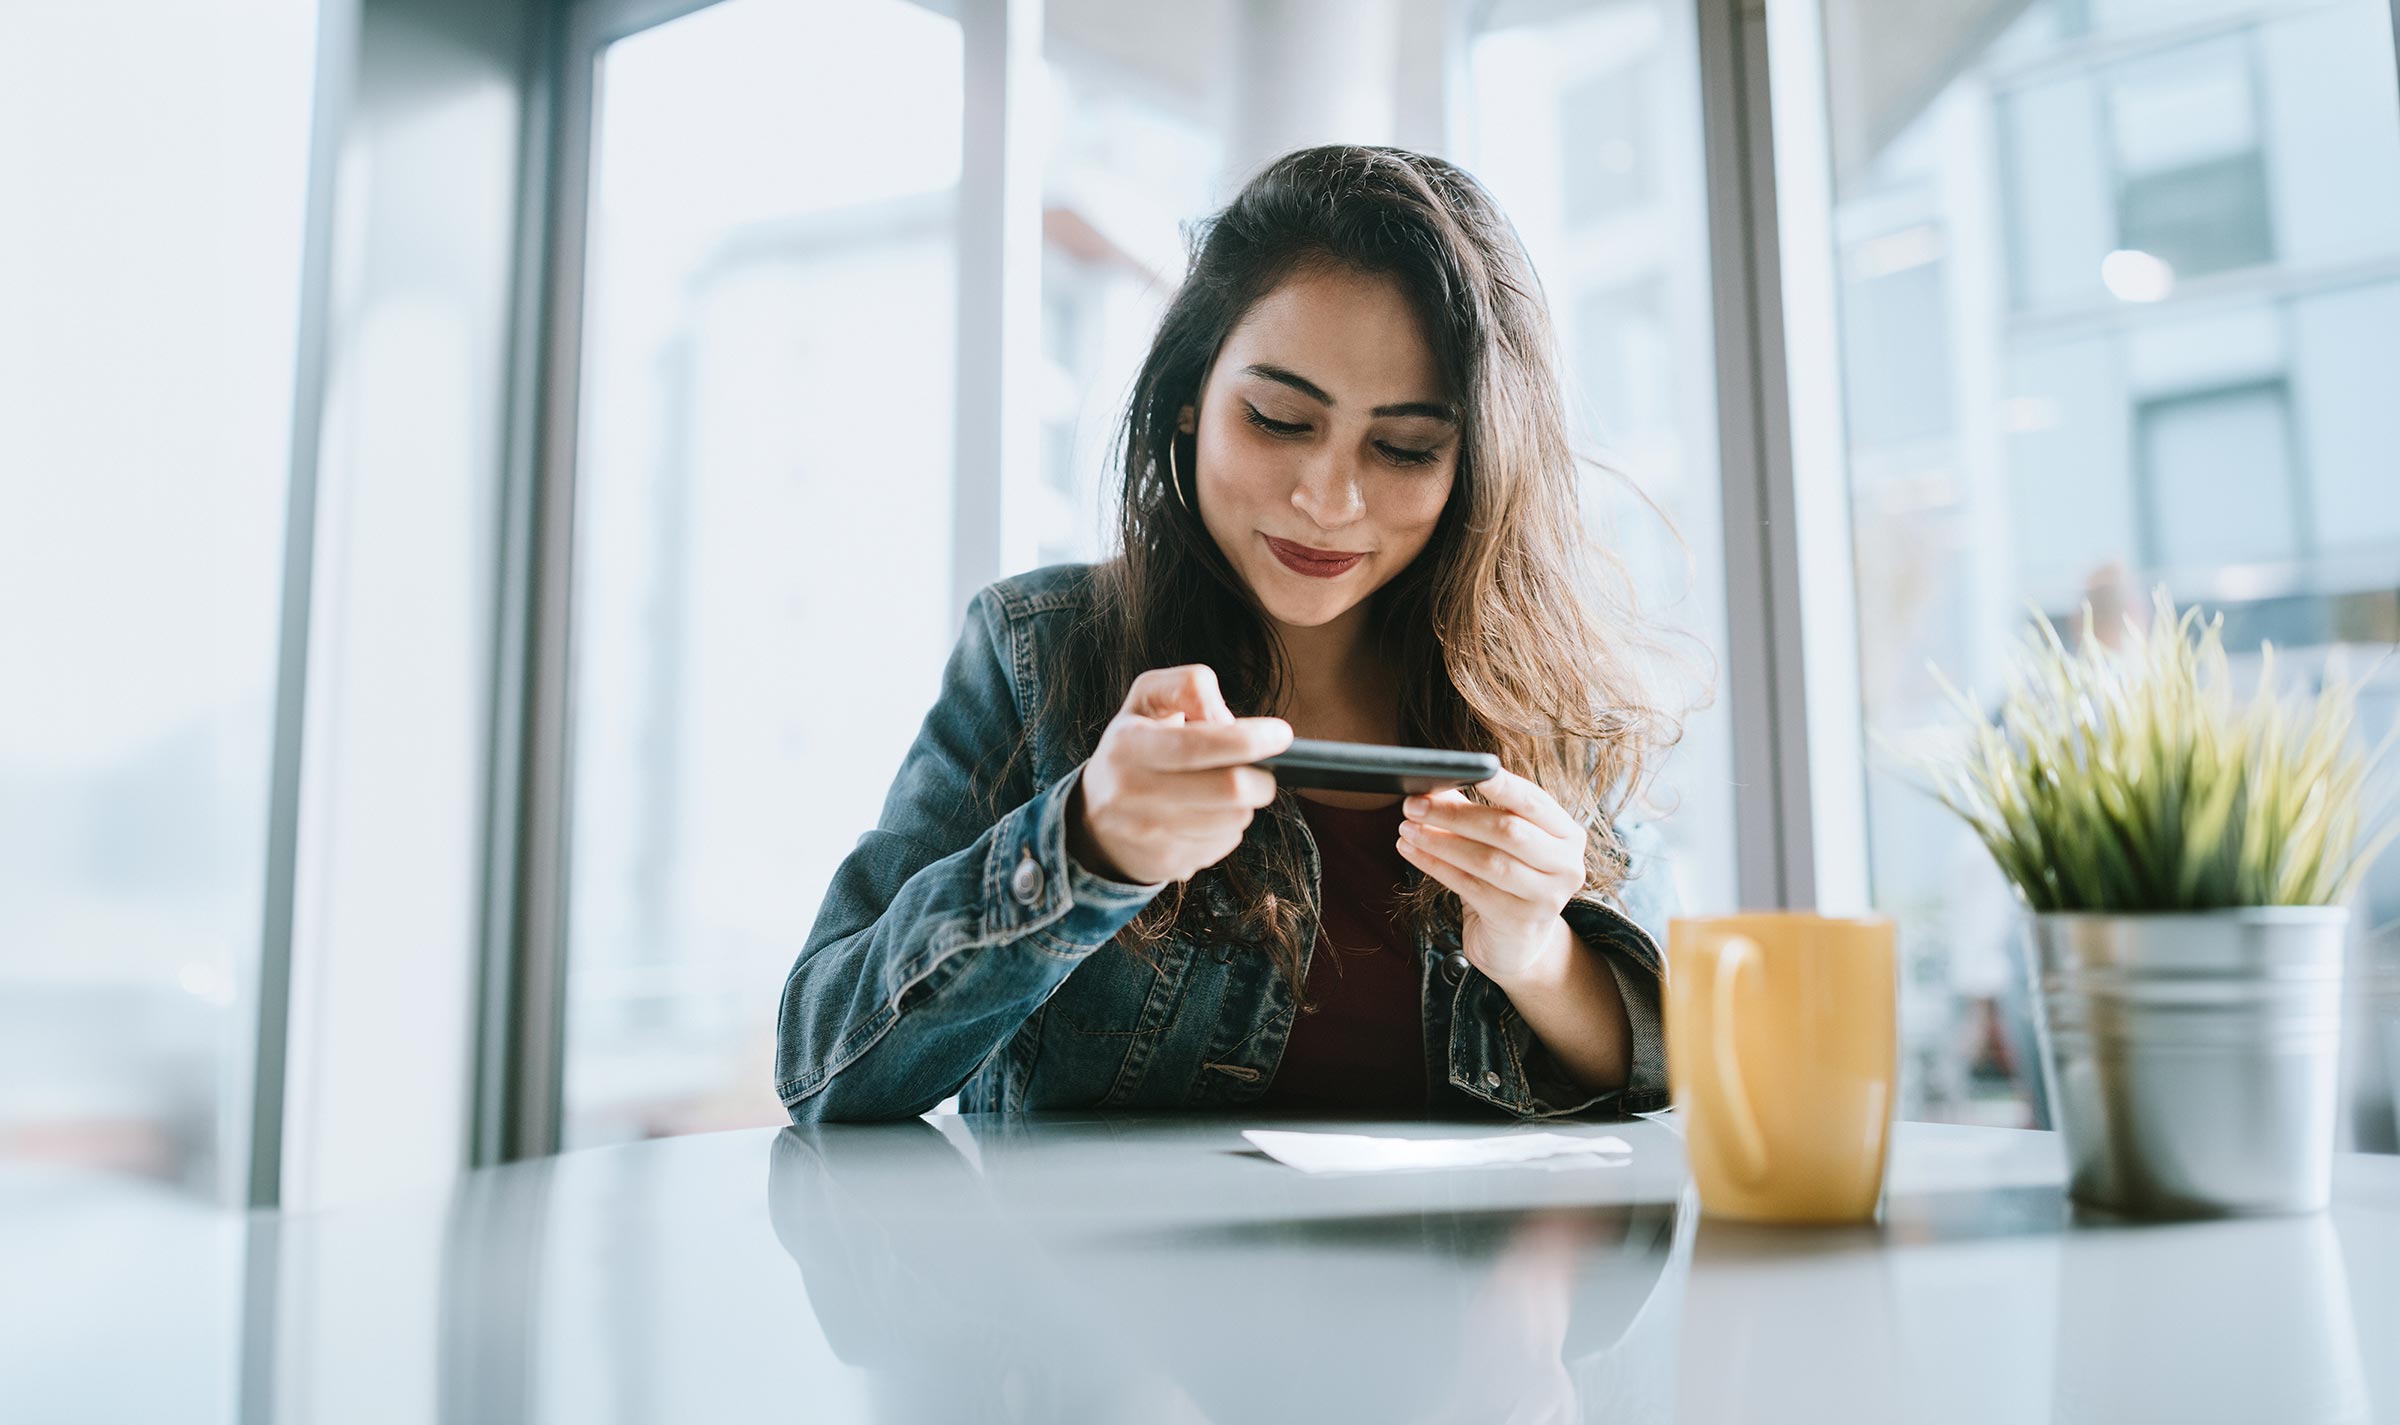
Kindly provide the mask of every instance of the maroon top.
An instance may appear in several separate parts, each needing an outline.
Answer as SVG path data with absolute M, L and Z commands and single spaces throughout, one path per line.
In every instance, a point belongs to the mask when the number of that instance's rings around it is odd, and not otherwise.
M 1398 798 L 1386 806 L 1358 809 L 1329 806 L 1299 795 L 1298 801 L 1320 850 L 1322 916 L 1301 999 L 1284 1054 L 1262 1101 L 1273 1106 L 1320 1110 L 1425 1111 L 1426 1102 L 1421 1004 L 1421 965 L 1413 941 L 1393 917 L 1408 864 L 1395 848 L 1402 811 Z

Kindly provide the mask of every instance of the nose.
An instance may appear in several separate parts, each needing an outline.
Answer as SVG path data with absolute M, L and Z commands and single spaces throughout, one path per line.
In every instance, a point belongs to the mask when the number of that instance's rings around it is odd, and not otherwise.
M 1307 464 L 1291 495 L 1292 504 L 1320 528 L 1333 531 L 1356 521 L 1365 513 L 1364 482 L 1354 462 L 1328 449 Z

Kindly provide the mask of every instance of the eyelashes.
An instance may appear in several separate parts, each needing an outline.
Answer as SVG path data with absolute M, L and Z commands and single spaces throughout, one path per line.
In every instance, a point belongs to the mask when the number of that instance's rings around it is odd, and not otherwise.
M 1252 425 L 1272 435 L 1287 437 L 1303 434 L 1309 429 L 1304 423 L 1290 423 L 1274 420 L 1265 416 L 1253 406 L 1244 403 L 1245 417 Z
M 1287 439 L 1305 435 L 1311 429 L 1307 424 L 1278 421 L 1267 416 L 1245 401 L 1243 405 L 1244 418 L 1249 424 L 1271 436 Z M 1423 466 L 1433 462 L 1440 453 L 1435 449 L 1422 449 L 1391 445 L 1385 442 L 1375 442 L 1376 450 L 1390 463 L 1403 467 Z

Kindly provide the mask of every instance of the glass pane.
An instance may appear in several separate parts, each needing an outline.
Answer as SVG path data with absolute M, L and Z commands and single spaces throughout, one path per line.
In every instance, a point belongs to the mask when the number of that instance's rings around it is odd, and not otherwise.
M 1031 500 L 1032 547 L 1006 551 L 1007 574 L 1058 562 L 1097 560 L 1106 547 L 1118 431 L 1131 381 L 1184 268 L 1183 224 L 1206 214 L 1227 194 L 1227 138 L 1205 99 L 1216 32 L 1229 20 L 1230 6 L 1105 2 L 1048 5 L 1042 74 L 1042 368 L 1034 389 L 1043 437 L 1043 487 L 1010 497 Z
M 2155 255 L 2172 275 L 2189 279 L 2273 259 L 2272 220 L 2248 46 L 2243 36 L 2169 48 L 2109 67 L 2104 80 L 2117 177 L 2118 248 Z
M 2027 7 L 1969 6 L 2005 23 L 1856 24 L 1875 5 L 1828 0 L 1826 9 L 1847 435 L 1867 729 L 1903 756 L 1947 720 L 1930 662 L 1989 705 L 2029 604 L 2069 627 L 2087 598 L 2108 619 L 2156 583 L 2224 610 L 2233 643 L 2251 653 L 2270 636 L 2305 676 L 2338 643 L 2400 637 L 2400 513 L 2389 455 L 2400 439 L 2400 152 L 2390 8 L 2379 0 L 2235 5 L 2184 0 L 2038 0 Z M 1907 1113 L 1918 1116 L 2023 1123 L 2038 1113 L 2028 1007 L 2015 968 L 2013 901 L 1971 836 L 1876 757 L 1869 792 L 1871 866 L 1878 903 L 1902 917 L 1909 953 Z M 2400 866 L 2387 864 L 2364 909 L 2369 925 L 2400 916 Z M 2400 670 L 2384 669 L 2362 735 L 2380 736 L 2400 702 Z
M 1562 187 L 1568 227 L 1581 228 L 1636 212 L 1653 199 L 1658 145 L 1645 134 L 1643 75 L 1616 47 L 1604 44 L 1581 49 L 1586 58 L 1602 60 L 1582 76 L 1559 84 L 1551 102 L 1560 131 L 1576 136 L 1576 142 L 1564 145 Z M 1477 91 L 1488 96 L 1493 80 L 1489 39 Z M 1499 64 L 1508 64 L 1504 42 Z
M 1626 562 L 1655 614 L 1686 636 L 1685 666 L 1657 670 L 1670 686 L 1697 688 L 1723 660 L 1725 610 L 1704 174 L 1693 7 L 1664 0 L 1591 0 L 1577 4 L 1500 4 L 1484 10 L 1470 40 L 1466 108 L 1471 128 L 1461 158 L 1485 180 L 1518 229 L 1549 297 L 1563 359 L 1572 435 L 1587 461 L 1585 509 L 1596 537 Z M 1727 705 L 1722 697 L 1687 720 L 1684 738 L 1661 769 L 1655 800 L 1686 908 L 1736 905 L 1733 783 Z
M 316 6 L 297 0 L 205 7 L 124 1 L 10 8 L 0 22 L 0 182 L 11 216 L 0 224 L 0 681 L 0 1153 L 127 1170 L 214 1195 L 227 1187 L 223 1113 L 242 1112 L 251 1023 L 242 1009 L 258 943 L 314 55 Z
M 1651 0 L 1476 6 L 1472 29 L 1459 35 L 1439 5 L 1329 5 L 1313 0 L 1228 5 L 1053 3 L 1047 6 L 1043 410 L 1048 470 L 1039 546 L 1014 553 L 1011 568 L 1102 555 L 1106 501 L 1119 473 L 1114 438 L 1130 382 L 1186 260 L 1181 228 L 1228 200 L 1255 168 L 1288 149 L 1324 142 L 1398 143 L 1451 156 L 1484 180 L 1523 237 L 1550 300 L 1579 449 L 1593 461 L 1586 508 L 1601 539 L 1627 561 L 1659 616 L 1689 634 L 1695 671 L 1724 644 L 1721 554 L 1695 46 L 1689 6 Z M 1694 717 L 1657 793 L 1687 904 L 1732 905 L 1732 782 L 1724 712 L 1716 707 Z
M 2294 486 L 2289 460 L 2288 391 L 2281 383 L 2146 402 L 2135 413 L 2151 534 L 2153 566 L 2202 572 L 2214 566 L 2290 561 L 2298 554 Z
M 770 1082 L 776 992 L 835 866 L 868 825 L 935 690 L 954 628 L 948 588 L 962 43 L 957 22 L 904 0 L 861 0 L 838 7 L 730 0 L 611 45 L 601 60 L 579 457 L 570 926 L 564 1141 L 570 1145 L 782 1119 Z

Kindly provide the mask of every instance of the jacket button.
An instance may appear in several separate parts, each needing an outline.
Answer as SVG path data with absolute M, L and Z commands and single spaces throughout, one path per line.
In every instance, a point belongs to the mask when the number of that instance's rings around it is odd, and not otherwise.
M 1500 1087 L 1502 1080 L 1500 1074 L 1496 1071 L 1487 1069 L 1482 1076 L 1484 1086 L 1488 1089 L 1496 1090 Z
M 1031 907 L 1041 899 L 1046 878 L 1041 866 L 1029 850 L 1013 871 L 1010 882 L 1011 892 L 1020 905 Z
M 1445 981 L 1452 985 L 1458 984 L 1464 977 L 1469 967 L 1469 961 L 1462 952 L 1452 952 L 1442 961 L 1441 970 Z

